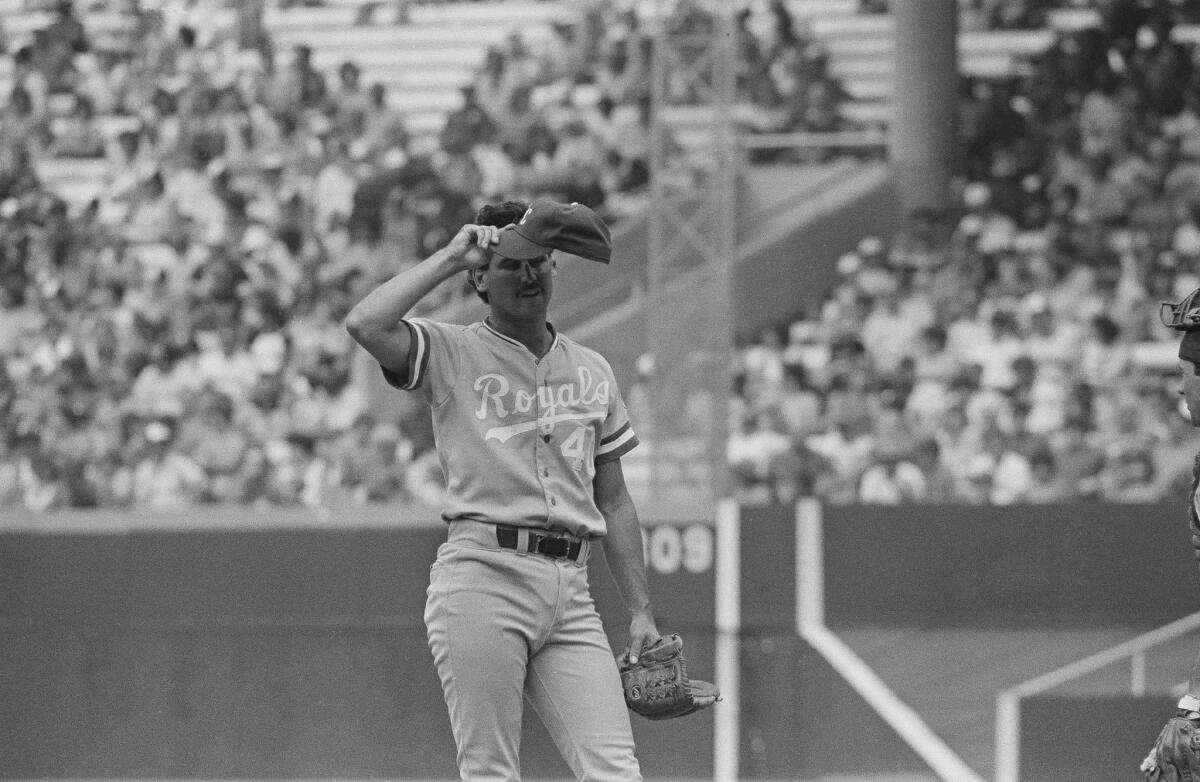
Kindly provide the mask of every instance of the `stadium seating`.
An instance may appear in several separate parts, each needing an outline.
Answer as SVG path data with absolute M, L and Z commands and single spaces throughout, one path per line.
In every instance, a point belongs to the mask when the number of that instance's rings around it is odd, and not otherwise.
M 482 60 L 484 51 L 516 30 L 531 44 L 547 34 L 549 21 L 570 17 L 571 6 L 542 2 L 491 0 L 483 2 L 412 6 L 405 22 L 398 24 L 389 4 L 367 4 L 373 11 L 363 23 L 361 2 L 339 2 L 316 7 L 273 8 L 267 16 L 266 25 L 281 48 L 300 43 L 312 46 L 317 66 L 330 69 L 351 58 L 362 66 L 365 82 L 379 81 L 391 87 L 396 105 L 403 107 L 413 133 L 435 133 L 447 113 L 459 105 L 458 87 L 468 82 Z M 889 120 L 891 23 L 886 15 L 860 15 L 857 0 L 788 0 L 787 7 L 799 23 L 807 26 L 830 55 L 830 72 L 841 80 L 853 99 L 843 107 L 847 118 L 859 125 L 885 126 Z M 993 78 L 1012 73 L 1020 59 L 1045 49 L 1054 35 L 1051 30 L 964 32 L 959 39 L 964 73 Z M 681 143 L 688 144 L 689 128 L 703 121 L 685 112 L 667 118 L 679 132 Z M 644 17 L 652 15 L 655 3 L 643 3 L 639 10 Z
M 403 110 L 407 126 L 416 135 L 436 134 L 448 113 L 461 105 L 460 88 L 471 81 L 489 47 L 500 44 L 517 30 L 527 42 L 534 43 L 549 32 L 548 23 L 565 13 L 557 3 L 493 0 L 485 2 L 412 7 L 403 23 L 397 23 L 390 6 L 381 5 L 363 22 L 360 4 L 341 3 L 320 7 L 271 8 L 263 22 L 280 51 L 302 43 L 311 47 L 316 67 L 331 72 L 348 60 L 360 65 L 364 84 L 378 82 L 387 85 L 392 103 Z
M 489 0 L 466 3 L 408 3 L 338 0 L 321 5 L 271 3 L 266 12 L 265 29 L 280 68 L 286 68 L 298 44 L 312 48 L 314 69 L 324 74 L 330 88 L 336 86 L 335 71 L 345 62 L 355 62 L 362 70 L 364 84 L 385 84 L 390 102 L 425 153 L 433 149 L 447 116 L 461 106 L 463 86 L 474 81 L 489 48 L 505 45 L 514 34 L 535 45 L 551 33 L 553 22 L 572 19 L 576 5 L 532 0 Z M 806 52 L 823 50 L 829 54 L 830 71 L 850 95 L 839 111 L 849 121 L 843 148 L 860 144 L 876 152 L 882 145 L 891 99 L 891 19 L 885 14 L 860 12 L 858 0 L 785 0 Z M 1053 14 L 1044 26 L 1034 29 L 964 29 L 959 38 L 962 71 L 985 80 L 1025 74 L 1025 64 L 1052 45 L 1059 33 L 1100 24 L 1097 14 L 1070 8 Z M 131 173 L 100 157 L 62 159 L 40 154 L 33 165 L 42 184 L 65 199 L 76 214 L 109 186 L 112 177 Z M 53 18 L 48 5 L 20 0 L 0 0 L 6 46 L 13 51 Z M 705 137 L 711 109 L 674 105 L 663 116 L 685 150 Z M 805 127 L 771 128 L 781 106 L 760 104 L 761 96 L 741 95 L 734 119 L 769 136 Z M 80 16 L 89 37 L 101 48 L 106 36 L 118 35 L 132 18 L 119 10 L 89 10 Z M 1130 366 L 1160 375 L 1173 365 L 1170 350 L 1152 341 L 1130 346 Z M 125 130 L 137 130 L 138 120 L 131 116 L 99 116 L 94 123 L 98 133 L 109 141 Z M 52 96 L 51 130 L 63 125 L 73 97 L 63 94 Z M 235 18 L 226 6 L 202 22 L 228 32 Z M 1191 46 L 1200 38 L 1200 26 L 1176 26 L 1175 39 Z M 15 68 L 11 57 L 0 57 L 0 87 L 11 85 Z M 637 7 L 644 20 L 651 20 L 657 4 L 645 3 Z M 815 133 L 814 145 L 837 139 L 827 131 Z M 219 175 L 230 161 L 221 160 L 207 175 Z M 1019 236 L 1021 242 L 1039 241 L 1033 230 Z M 772 22 L 760 14 L 753 23 L 770 29 Z M 359 157 L 363 146 L 347 143 Z M 145 160 L 136 174 L 145 177 Z M 210 50 L 205 56 L 225 56 Z M 368 167 L 377 161 L 360 159 Z M 886 247 L 888 239 L 874 239 Z

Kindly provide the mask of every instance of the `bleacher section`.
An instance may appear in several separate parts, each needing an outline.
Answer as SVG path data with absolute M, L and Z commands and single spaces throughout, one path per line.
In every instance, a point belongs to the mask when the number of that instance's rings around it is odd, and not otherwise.
M 810 21 L 812 31 L 830 53 L 830 71 L 841 80 L 853 99 L 844 109 L 848 117 L 864 124 L 885 126 L 889 119 L 889 104 L 892 92 L 891 73 L 892 19 L 886 15 L 856 14 L 857 3 L 824 0 L 789 0 L 789 6 L 797 16 Z M 1091 9 L 1067 9 L 1051 13 L 1049 25 L 1044 29 L 1025 30 L 962 31 L 958 38 L 960 71 L 965 75 L 983 78 L 997 78 L 1018 73 L 1022 61 L 1048 49 L 1057 34 L 1097 26 L 1101 21 L 1097 12 Z M 1173 30 L 1173 39 L 1182 42 L 1200 41 L 1200 25 L 1180 25 Z
M 459 105 L 459 87 L 469 81 L 487 48 L 517 30 L 531 43 L 546 34 L 550 20 L 569 17 L 573 5 L 522 0 L 415 6 L 404 24 L 394 24 L 395 12 L 388 4 L 374 4 L 364 20 L 358 3 L 353 0 L 316 8 L 272 9 L 265 22 L 281 49 L 300 42 L 312 46 L 317 67 L 332 68 L 349 58 L 363 66 L 365 82 L 381 81 L 393 89 L 395 103 L 405 111 L 413 133 L 436 132 L 448 111 Z M 831 71 L 842 80 L 853 98 L 846 110 L 850 118 L 869 125 L 886 125 L 891 91 L 891 19 L 886 15 L 860 15 L 857 0 L 789 0 L 788 7 L 799 24 L 808 26 L 830 52 Z M 989 77 L 1013 72 L 1020 59 L 1045 49 L 1053 39 L 1054 30 L 965 32 L 959 37 L 963 73 Z M 701 120 L 685 111 L 674 116 L 682 131 Z M 647 17 L 654 5 L 647 2 Z
M 516 31 L 532 44 L 548 33 L 550 21 L 570 16 L 573 5 L 532 0 L 509 0 L 412 6 L 400 24 L 393 4 L 355 0 L 337 0 L 324 6 L 268 7 L 264 22 L 280 52 L 302 42 L 313 48 L 316 67 L 331 70 L 350 59 L 362 66 L 364 82 L 382 82 L 390 88 L 396 105 L 404 111 L 411 131 L 418 135 L 437 132 L 447 113 L 460 105 L 460 87 L 470 81 L 486 50 Z M 858 0 L 788 0 L 788 7 L 799 23 L 807 25 L 829 52 L 831 71 L 842 80 L 853 99 L 845 110 L 851 118 L 867 124 L 886 125 L 891 91 L 891 17 L 884 15 L 858 13 Z M 962 73 L 990 78 L 1014 72 L 1022 59 L 1046 49 L 1057 32 L 1097 24 L 1096 13 L 1086 10 L 1055 13 L 1050 30 L 962 32 L 959 41 Z M 27 0 L 0 0 L 0 20 L 9 52 L 32 40 L 33 32 L 53 20 L 50 12 Z M 80 15 L 91 36 L 117 33 L 127 22 L 121 14 L 92 12 Z M 11 78 L 11 60 L 0 57 L 0 94 L 7 94 Z M 1176 38 L 1189 41 L 1200 38 L 1200 29 L 1188 26 L 1176 29 Z
M 500 43 L 517 30 L 528 43 L 534 44 L 549 32 L 549 22 L 564 15 L 566 9 L 561 4 L 521 0 L 412 7 L 403 24 L 395 24 L 395 9 L 381 4 L 366 14 L 352 2 L 311 8 L 270 9 L 263 20 L 279 52 L 301 43 L 312 47 L 314 67 L 332 72 L 343 62 L 352 61 L 360 65 L 364 84 L 379 82 L 387 85 L 392 104 L 403 111 L 410 132 L 419 136 L 438 132 L 447 114 L 461 104 L 460 88 L 471 80 L 489 47 Z
M 891 75 L 892 19 L 885 15 L 838 14 L 811 18 L 812 31 L 830 53 L 830 70 L 839 77 L 854 100 L 846 109 L 850 117 L 867 124 L 886 124 L 889 116 L 888 107 L 892 90 Z M 1053 41 L 1055 34 L 1053 28 L 1027 31 L 963 31 L 958 38 L 960 71 L 967 75 L 992 78 L 1015 73 L 1021 60 L 1045 50 Z M 793 0 L 793 5 L 803 7 L 803 0 Z
M 52 4 L 35 0 L 0 0 L 0 25 L 9 54 L 24 45 L 32 42 L 35 31 L 47 27 L 54 19 L 54 14 L 49 10 Z M 82 6 L 79 16 L 91 40 L 102 42 L 110 36 L 120 35 L 130 25 L 130 20 L 126 15 L 115 12 L 82 12 Z M 0 90 L 7 96 L 7 73 L 0 72 Z M 233 10 L 222 11 L 221 23 L 231 23 L 234 16 Z M 6 61 L 4 68 L 11 67 Z
M 364 83 L 382 82 L 389 88 L 389 101 L 403 112 L 410 132 L 418 137 L 437 133 L 449 112 L 461 105 L 461 87 L 471 80 L 489 48 L 517 32 L 532 46 L 549 33 L 551 21 L 570 17 L 577 7 L 571 3 L 518 0 L 411 5 L 399 19 L 397 4 L 370 0 L 337 0 L 322 6 L 268 7 L 263 20 L 277 50 L 286 55 L 295 44 L 311 46 L 316 67 L 331 73 L 344 61 L 355 61 L 363 70 Z M 788 0 L 788 7 L 800 25 L 808 28 L 829 52 L 831 73 L 841 79 L 852 99 L 843 109 L 848 118 L 870 128 L 886 128 L 891 94 L 891 17 L 858 12 L 858 0 Z M 1097 24 L 1095 12 L 1073 11 L 1056 13 L 1048 30 L 961 32 L 959 40 L 962 72 L 989 78 L 1014 73 L 1022 59 L 1046 49 L 1057 32 Z M 45 4 L 26 0 L 0 0 L 0 21 L 9 52 L 32 40 L 34 32 L 53 20 Z M 75 204 L 102 188 L 100 166 L 50 161 L 43 172 Z M 116 12 L 85 12 L 80 15 L 94 41 L 118 34 L 129 19 Z M 684 108 L 667 117 L 685 143 L 690 131 L 705 124 L 706 118 Z M 12 58 L 0 58 L 0 94 L 7 94 L 11 80 Z M 1177 27 L 1176 38 L 1188 41 L 1200 39 L 1200 26 Z M 205 21 L 222 27 L 233 22 L 234 11 L 225 9 L 221 18 Z M 740 107 L 741 116 L 751 117 L 753 107 Z

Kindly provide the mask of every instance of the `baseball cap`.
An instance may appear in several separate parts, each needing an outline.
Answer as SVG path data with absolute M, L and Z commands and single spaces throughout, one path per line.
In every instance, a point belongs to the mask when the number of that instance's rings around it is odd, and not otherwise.
M 587 259 L 607 264 L 611 257 L 611 235 L 608 226 L 594 211 L 578 203 L 562 203 L 541 199 L 533 202 L 519 222 L 502 229 L 498 243 L 492 251 L 503 257 L 514 259 L 537 258 L 555 249 Z

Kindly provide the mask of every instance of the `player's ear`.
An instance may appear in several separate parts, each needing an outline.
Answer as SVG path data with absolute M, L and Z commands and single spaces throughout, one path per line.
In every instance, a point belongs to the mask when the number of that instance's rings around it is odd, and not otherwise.
M 487 279 L 485 270 L 476 268 L 470 272 L 472 282 L 476 289 L 483 291 L 487 290 Z
M 550 259 L 551 272 L 552 276 L 556 276 L 558 272 L 557 265 L 557 260 L 552 255 Z

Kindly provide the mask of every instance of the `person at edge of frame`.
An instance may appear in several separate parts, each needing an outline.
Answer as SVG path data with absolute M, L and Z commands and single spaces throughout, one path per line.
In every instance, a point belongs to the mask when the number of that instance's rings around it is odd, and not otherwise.
M 1177 703 L 1175 715 L 1169 718 L 1140 768 L 1147 782 L 1173 782 L 1200 778 L 1200 661 L 1199 652 L 1190 673 L 1186 692 Z M 1200 427 L 1200 287 L 1176 304 L 1165 302 L 1160 306 L 1160 318 L 1164 325 L 1182 332 L 1178 353 L 1179 384 L 1178 393 L 1182 398 L 1181 405 L 1193 427 Z M 1200 561 L 1200 453 L 1193 461 L 1193 477 L 1187 508 L 1194 552 Z

